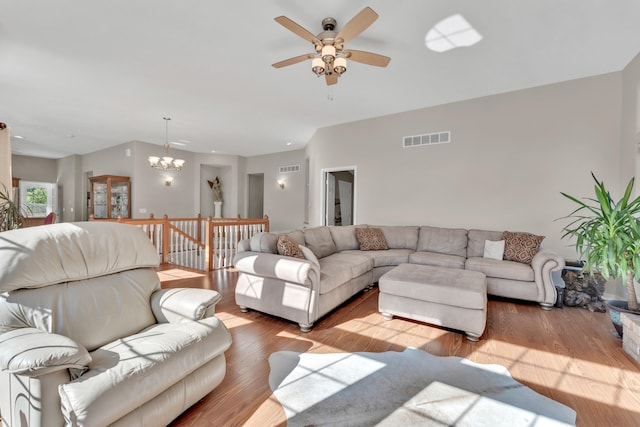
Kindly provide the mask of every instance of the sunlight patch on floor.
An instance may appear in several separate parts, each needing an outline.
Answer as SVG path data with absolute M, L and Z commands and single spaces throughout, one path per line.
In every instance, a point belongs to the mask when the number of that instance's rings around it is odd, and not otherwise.
M 408 323 L 400 320 L 385 321 L 383 324 L 379 324 L 377 319 L 368 319 L 374 316 L 380 316 L 380 314 L 376 313 L 366 317 L 357 319 L 352 319 L 334 327 L 348 333 L 358 333 L 372 338 L 372 339 L 394 344 L 404 347 L 421 347 L 433 341 L 450 332 L 446 330 L 432 327 L 416 323 L 408 327 Z
M 624 389 L 636 394 L 640 394 L 640 371 L 631 371 L 571 357 L 566 355 L 554 354 L 550 358 L 548 352 L 523 346 L 502 342 L 501 346 L 502 352 L 498 354 L 485 352 L 479 347 L 478 352 L 483 353 L 497 363 L 507 367 L 516 380 L 522 377 L 530 384 L 536 384 L 542 387 L 551 387 L 559 391 L 589 399 L 595 399 L 602 403 L 623 409 L 634 411 L 638 411 L 637 402 L 633 403 L 618 400 L 619 392 Z M 526 373 L 534 368 L 537 376 L 530 376 Z M 581 389 L 576 388 L 576 384 L 586 384 L 590 385 Z M 571 381 L 578 377 L 581 381 Z M 545 360 L 544 365 L 539 362 Z
M 245 317 L 239 316 L 229 313 L 220 311 L 222 312 L 216 312 L 215 314 L 225 325 L 229 329 L 234 329 L 232 328 L 248 325 L 254 323 L 253 321 Z
M 617 368 L 586 360 L 555 353 L 551 355 L 546 351 L 510 343 L 500 342 L 500 353 L 492 351 L 491 339 L 481 339 L 474 347 L 472 353 L 466 355 L 466 359 L 485 364 L 498 364 L 506 367 L 517 381 L 524 382 L 534 387 L 552 388 L 564 393 L 570 394 L 626 410 L 638 412 L 637 402 L 621 401 L 618 397 L 624 389 L 640 397 L 640 372 Z M 355 333 L 399 346 L 421 348 L 429 351 L 429 346 L 434 344 L 444 334 L 456 333 L 442 329 L 417 323 L 411 324 L 405 321 L 389 321 L 379 324 L 367 317 L 350 320 L 336 326 L 335 329 L 351 334 Z M 328 350 L 321 344 L 315 344 L 324 351 L 345 351 L 338 348 Z M 535 375 L 529 374 L 536 371 Z
M 168 270 L 158 271 L 157 273 L 159 277 L 161 282 L 176 280 L 185 279 L 205 277 L 205 274 L 196 272 L 179 269 L 170 269 Z

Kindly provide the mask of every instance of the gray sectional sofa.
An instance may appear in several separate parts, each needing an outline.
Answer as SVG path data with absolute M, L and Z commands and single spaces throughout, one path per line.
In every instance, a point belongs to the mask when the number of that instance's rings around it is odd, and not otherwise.
M 541 249 L 535 255 L 530 264 L 487 258 L 483 256 L 486 241 L 500 241 L 503 231 L 474 230 L 417 226 L 375 226 L 382 230 L 388 249 L 364 251 L 360 249 L 355 228 L 374 226 L 359 225 L 342 227 L 326 226 L 310 228 L 287 233 L 300 247 L 306 259 L 280 255 L 277 249 L 278 233 L 262 233 L 240 243 L 234 266 L 240 272 L 235 294 L 236 302 L 243 311 L 252 309 L 298 323 L 303 332 L 308 332 L 316 321 L 357 293 L 375 284 L 383 274 L 404 263 L 420 264 L 445 268 L 473 270 L 485 274 L 487 279 L 487 294 L 536 302 L 544 309 L 550 309 L 556 301 L 556 290 L 551 275 L 564 267 L 564 260 L 553 252 Z

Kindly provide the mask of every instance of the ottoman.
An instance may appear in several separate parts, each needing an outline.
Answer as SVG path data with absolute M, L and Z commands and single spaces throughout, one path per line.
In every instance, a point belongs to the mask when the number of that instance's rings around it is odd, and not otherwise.
M 401 264 L 385 274 L 379 280 L 379 310 L 385 320 L 391 320 L 394 315 L 458 330 L 464 331 L 469 341 L 477 341 L 485 330 L 487 305 L 486 278 L 482 272 L 415 264 Z

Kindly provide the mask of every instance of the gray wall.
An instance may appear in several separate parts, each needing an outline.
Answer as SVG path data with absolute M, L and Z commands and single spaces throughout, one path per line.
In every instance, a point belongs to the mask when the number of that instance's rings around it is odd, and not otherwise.
M 554 220 L 569 213 L 573 207 L 560 196 L 561 191 L 585 197 L 592 191 L 590 171 L 594 172 L 615 190 L 619 189 L 621 152 L 620 139 L 621 72 L 429 108 L 317 130 L 305 149 L 310 161 L 310 224 L 321 224 L 321 169 L 357 165 L 356 223 L 385 224 L 408 224 L 534 232 L 547 237 L 542 245 L 569 257 L 576 257 L 568 242 L 560 239 L 563 222 Z M 403 148 L 401 139 L 405 136 L 451 130 L 451 144 Z
M 58 168 L 56 159 L 48 159 L 28 156 L 16 155 L 12 155 L 12 175 L 22 180 L 44 182 L 57 182 L 57 170 Z
M 247 179 L 247 217 L 252 218 L 260 218 L 264 216 L 264 174 L 260 173 L 255 173 L 253 174 L 248 174 Z
M 621 174 L 626 180 L 623 184 L 635 175 L 636 179 L 636 184 L 635 191 L 636 195 L 640 195 L 640 183 L 637 182 L 640 176 L 640 163 L 638 160 L 638 153 L 640 141 L 640 55 L 637 55 L 625 69 L 623 74 L 622 101 L 622 127 Z
M 166 214 L 173 218 L 194 217 L 198 212 L 193 208 L 194 193 L 193 182 L 198 170 L 194 160 L 194 153 L 184 151 L 171 148 L 169 153 L 172 157 L 187 160 L 182 171 L 178 172 L 165 172 L 152 169 L 149 165 L 147 158 L 151 155 L 158 155 L 162 154 L 163 146 L 137 141 L 133 144 L 133 170 L 131 174 L 132 202 L 132 218 L 147 218 L 152 212 L 156 218 Z M 167 176 L 174 176 L 173 183 L 169 187 L 164 184 Z
M 275 231 L 301 229 L 304 225 L 305 164 L 304 149 L 247 158 L 245 162 L 245 175 L 260 173 L 264 174 L 264 213 L 270 217 L 270 230 Z M 279 172 L 280 166 L 288 166 L 291 165 L 300 165 L 300 172 L 284 173 Z M 283 190 L 278 185 L 279 180 L 285 181 Z M 244 195 L 248 198 L 248 192 L 245 187 Z M 248 178 L 244 180 L 248 185 Z M 245 206 L 248 203 L 245 198 Z
M 82 164 L 82 157 L 78 155 L 73 155 L 57 160 L 58 206 L 58 215 L 57 222 L 64 222 L 83 221 L 85 209 L 83 203 L 86 203 L 86 187 L 83 183 Z

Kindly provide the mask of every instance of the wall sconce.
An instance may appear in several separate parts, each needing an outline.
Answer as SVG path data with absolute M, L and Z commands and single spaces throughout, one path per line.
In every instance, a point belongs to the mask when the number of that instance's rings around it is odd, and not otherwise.
M 167 176 L 169 177 L 165 177 L 165 186 L 171 186 L 172 182 L 174 178 L 175 177 Z
M 278 180 L 277 183 L 280 188 L 280 189 L 284 189 L 285 187 L 285 182 L 282 180 Z

